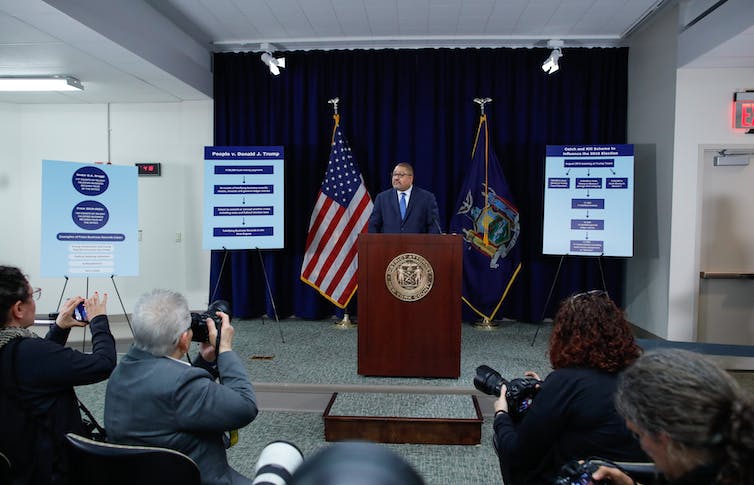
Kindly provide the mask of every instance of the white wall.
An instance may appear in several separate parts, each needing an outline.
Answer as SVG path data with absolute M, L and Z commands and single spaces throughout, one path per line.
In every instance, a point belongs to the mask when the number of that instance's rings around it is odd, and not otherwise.
M 667 333 L 668 295 L 668 275 L 671 249 L 670 240 L 671 219 L 670 215 L 673 168 L 673 151 L 676 87 L 677 10 L 673 8 L 666 11 L 633 37 L 629 49 L 628 129 L 627 142 L 635 144 L 635 177 L 634 256 L 628 260 L 626 271 L 625 304 L 629 320 L 638 326 L 658 336 L 665 337 Z
M 20 203 L 16 202 L 22 194 L 22 178 L 16 173 L 22 170 L 22 164 L 20 158 L 20 148 L 18 141 L 20 132 L 18 118 L 19 109 L 18 105 L 0 103 L 0 206 L 2 226 L 5 233 L 4 237 L 0 238 L 0 260 L 5 260 L 14 234 L 23 234 L 24 215 L 25 211 Z
M 628 142 L 636 145 L 635 240 L 635 255 L 627 264 L 625 301 L 629 319 L 640 327 L 658 336 L 672 340 L 694 341 L 698 339 L 697 320 L 700 283 L 701 217 L 704 201 L 700 176 L 703 166 L 705 146 L 735 146 L 754 142 L 754 137 L 732 129 L 730 108 L 733 92 L 746 88 L 754 88 L 754 70 L 717 68 L 703 69 L 677 68 L 681 42 L 686 42 L 694 35 L 693 28 L 678 36 L 678 9 L 674 7 L 664 11 L 631 39 L 629 57 Z M 715 47 L 707 44 L 705 51 Z
M 754 142 L 754 135 L 748 135 L 731 127 L 731 106 L 733 93 L 744 88 L 754 88 L 754 69 L 695 69 L 685 68 L 678 70 L 674 152 L 674 162 L 671 245 L 672 249 L 670 265 L 669 284 L 668 338 L 675 340 L 695 340 L 697 336 L 697 305 L 699 290 L 701 219 L 703 201 L 700 175 L 703 167 L 705 145 L 732 146 Z
M 186 296 L 192 309 L 206 308 L 209 284 L 209 252 L 201 250 L 203 146 L 213 144 L 212 101 L 150 104 L 116 104 L 110 106 L 110 156 L 112 163 L 127 165 L 142 161 L 161 162 L 163 175 L 155 178 L 140 177 L 138 181 L 139 227 L 143 233 L 140 245 L 140 276 L 116 278 L 115 282 L 126 310 L 130 312 L 138 295 L 149 289 L 157 287 L 176 289 Z M 3 225 L 6 233 L 0 242 L 0 263 L 19 266 L 28 274 L 32 285 L 43 287 L 43 295 L 37 306 L 39 314 L 55 311 L 65 279 L 41 278 L 39 264 L 41 225 L 41 159 L 49 159 L 81 162 L 106 161 L 108 157 L 108 105 L 0 105 L 0 203 L 3 208 Z M 108 292 L 111 298 L 108 312 L 116 314 L 122 311 L 110 278 L 90 278 L 88 290 Z M 67 283 L 66 296 L 85 293 L 85 278 L 73 278 Z

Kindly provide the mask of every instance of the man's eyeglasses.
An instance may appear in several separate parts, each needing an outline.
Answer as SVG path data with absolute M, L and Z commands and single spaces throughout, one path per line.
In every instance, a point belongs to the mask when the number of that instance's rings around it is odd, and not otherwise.
M 410 176 L 414 174 L 406 173 L 390 173 L 391 177 L 397 177 L 401 178 L 406 176 Z
M 40 288 L 34 288 L 31 293 L 31 295 L 30 295 L 33 300 L 39 300 L 39 299 L 41 296 L 42 289 Z

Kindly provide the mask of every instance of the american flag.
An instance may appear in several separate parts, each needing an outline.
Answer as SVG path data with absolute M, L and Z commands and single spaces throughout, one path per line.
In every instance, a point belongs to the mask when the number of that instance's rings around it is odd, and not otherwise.
M 310 285 L 340 308 L 345 308 L 357 289 L 357 241 L 358 233 L 366 232 L 373 205 L 360 172 L 351 154 L 351 150 L 341 130 L 340 125 L 336 122 L 327 170 L 311 217 L 301 275 L 301 280 Z

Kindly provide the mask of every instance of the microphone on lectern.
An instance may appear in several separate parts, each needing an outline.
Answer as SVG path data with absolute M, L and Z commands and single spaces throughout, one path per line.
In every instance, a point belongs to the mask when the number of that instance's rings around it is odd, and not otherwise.
M 436 228 L 438 229 L 439 233 L 444 235 L 445 234 L 442 230 L 440 225 L 439 224 L 437 220 L 437 218 L 433 218 L 433 222 L 434 222 Z

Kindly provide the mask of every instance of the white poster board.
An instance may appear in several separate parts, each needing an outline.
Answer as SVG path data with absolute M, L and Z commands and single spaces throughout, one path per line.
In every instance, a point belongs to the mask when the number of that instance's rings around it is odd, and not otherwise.
M 248 146 L 244 147 L 226 146 L 205 146 L 203 248 L 207 250 L 218 249 L 280 249 L 284 247 L 284 154 L 282 146 Z
M 126 166 L 42 160 L 42 206 L 41 255 L 40 274 L 45 277 L 87 277 L 136 276 L 139 272 L 137 231 L 138 225 L 137 170 L 135 166 Z
M 632 257 L 633 253 L 633 218 L 634 154 L 633 145 L 564 145 L 546 146 L 544 199 L 543 254 L 563 255 Z

